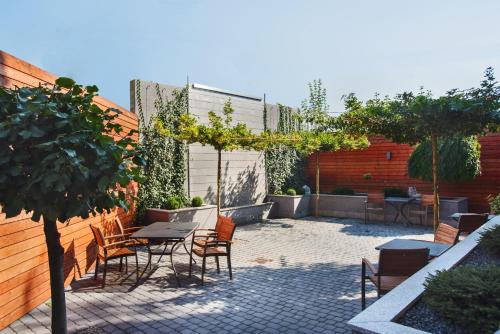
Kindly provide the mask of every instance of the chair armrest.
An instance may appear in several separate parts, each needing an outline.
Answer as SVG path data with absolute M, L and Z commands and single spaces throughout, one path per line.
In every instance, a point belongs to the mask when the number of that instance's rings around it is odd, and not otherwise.
M 117 235 L 112 235 L 106 236 L 103 238 L 107 240 L 108 239 L 119 238 L 127 236 L 127 234 L 115 234 Z
M 124 231 L 137 231 L 143 228 L 143 226 L 135 226 L 137 227 L 132 227 L 124 228 Z
M 107 244 L 102 248 L 106 249 L 114 247 L 121 245 L 125 247 L 128 245 L 132 245 L 131 244 L 129 240 L 123 240 L 115 242 Z
M 371 263 L 368 259 L 364 258 L 362 258 L 362 265 L 366 265 L 366 266 L 373 274 L 377 275 L 378 273 L 378 271 L 375 265 Z
M 195 235 L 195 238 L 213 238 L 217 236 L 217 232 L 212 232 L 214 233 L 210 233 L 201 235 Z
M 227 240 L 210 240 L 204 245 L 207 247 L 219 246 L 223 246 L 227 247 L 234 242 Z

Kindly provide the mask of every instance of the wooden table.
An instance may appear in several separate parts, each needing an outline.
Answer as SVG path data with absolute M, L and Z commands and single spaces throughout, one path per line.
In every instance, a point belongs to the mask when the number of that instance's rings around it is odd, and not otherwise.
M 408 249 L 429 248 L 429 257 L 433 258 L 439 256 L 453 246 L 449 244 L 436 243 L 428 241 L 409 239 L 394 239 L 390 241 L 376 247 L 375 249 L 379 250 L 384 249 Z
M 404 211 L 407 206 L 411 203 L 417 200 L 417 198 L 413 197 L 386 197 L 385 200 L 388 204 L 395 208 L 395 209 L 397 213 L 392 223 L 396 223 L 399 216 L 403 217 L 403 221 L 405 225 L 411 224 L 411 223 Z
M 151 268 L 152 255 L 160 255 L 158 262 L 159 263 L 163 255 L 170 255 L 171 266 L 178 284 L 180 286 L 178 274 L 173 261 L 173 252 L 182 244 L 187 252 L 189 253 L 184 242 L 194 231 L 200 224 L 196 222 L 155 222 L 132 234 L 130 238 L 134 239 L 139 241 L 147 247 L 148 251 L 148 262 L 143 272 L 138 279 L 142 278 L 149 265 Z M 162 251 L 156 251 L 151 249 L 151 242 L 160 242 L 164 246 Z M 144 244 L 142 240 L 148 240 Z

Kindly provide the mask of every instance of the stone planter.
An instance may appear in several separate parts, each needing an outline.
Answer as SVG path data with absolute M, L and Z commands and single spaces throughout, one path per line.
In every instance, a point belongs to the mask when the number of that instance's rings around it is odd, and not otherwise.
M 204 205 L 200 207 L 190 207 L 173 210 L 150 208 L 146 210 L 145 223 L 149 224 L 160 221 L 165 222 L 192 221 L 196 221 L 200 223 L 200 228 L 211 228 L 215 224 L 216 218 L 216 205 Z
M 286 195 L 267 195 L 267 201 L 275 203 L 274 207 L 269 215 L 270 218 L 299 218 L 304 217 L 310 215 L 310 199 L 314 196 L 308 195 L 298 195 L 294 196 Z
M 487 229 L 500 225 L 500 216 L 496 216 L 457 244 L 416 273 L 394 289 L 353 318 L 348 323 L 353 333 L 393 334 L 394 333 L 408 334 L 413 333 L 428 333 L 401 324 L 397 322 L 405 313 L 409 309 L 418 301 L 425 289 L 424 282 L 429 275 L 441 270 L 450 270 L 456 266 L 478 245 L 481 233 Z
M 242 224 L 254 222 L 263 220 L 268 218 L 269 213 L 275 203 L 269 202 L 247 205 L 225 208 L 221 208 L 221 215 L 232 217 L 235 224 Z
M 326 216 L 342 218 L 351 218 L 364 219 L 364 215 L 366 196 L 360 195 L 338 195 L 320 194 L 318 213 L 319 216 Z M 311 214 L 315 212 L 316 202 L 316 195 L 312 194 L 310 197 Z M 383 217 L 380 218 L 382 221 Z

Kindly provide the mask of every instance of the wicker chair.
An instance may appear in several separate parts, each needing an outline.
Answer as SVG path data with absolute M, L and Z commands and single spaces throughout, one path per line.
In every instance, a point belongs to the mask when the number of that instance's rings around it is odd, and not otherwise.
M 418 216 L 420 221 L 421 226 L 422 225 L 427 225 L 428 221 L 429 213 L 430 215 L 433 211 L 434 198 L 433 195 L 428 195 L 424 194 L 420 199 L 419 203 L 415 206 L 414 207 L 409 209 L 408 213 L 410 218 L 413 216 Z
M 368 193 L 367 200 L 366 198 L 365 205 L 365 216 L 364 223 L 366 224 L 368 220 L 368 215 L 370 212 L 377 213 L 382 213 L 384 217 L 384 222 L 385 220 L 385 198 L 383 193 Z
M 217 272 L 220 273 L 220 268 L 219 257 L 226 257 L 227 261 L 230 279 L 232 279 L 231 254 L 231 245 L 235 229 L 235 225 L 232 221 L 232 218 L 219 216 L 216 225 L 215 229 L 198 229 L 193 233 L 190 256 L 189 271 L 189 275 L 191 278 L 192 268 L 192 264 L 194 261 L 193 254 L 194 254 L 202 258 L 202 271 L 201 276 L 202 286 L 204 283 L 204 276 L 206 268 L 206 259 L 209 257 L 215 257 L 217 268 Z M 203 232 L 203 234 L 199 234 L 198 232 Z
M 370 281 L 377 287 L 377 298 L 393 289 L 428 263 L 429 255 L 429 248 L 422 248 L 420 249 L 384 249 L 380 250 L 378 265 L 371 263 L 367 258 L 362 258 L 361 289 L 361 295 L 362 309 L 366 308 L 366 280 Z
M 104 265 L 103 271 L 102 288 L 105 288 L 105 280 L 107 272 L 107 265 L 109 260 L 116 259 L 120 259 L 119 271 L 122 271 L 123 258 L 126 259 L 131 256 L 135 256 L 137 277 L 139 276 L 138 258 L 135 250 L 131 250 L 128 246 L 132 244 L 127 240 L 122 240 L 110 242 L 109 240 L 123 239 L 125 235 L 116 235 L 104 236 L 100 228 L 92 225 L 89 225 L 93 233 L 96 243 L 97 253 L 95 273 L 94 279 L 97 280 L 100 261 L 102 261 Z M 125 273 L 128 273 L 128 261 L 126 261 L 125 268 Z

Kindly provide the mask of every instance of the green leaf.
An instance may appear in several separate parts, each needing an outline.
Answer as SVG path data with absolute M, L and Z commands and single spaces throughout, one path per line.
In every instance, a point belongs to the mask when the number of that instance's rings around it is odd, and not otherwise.
M 56 85 L 60 86 L 60 87 L 69 89 L 73 87 L 75 85 L 75 81 L 73 79 L 66 77 L 60 77 L 55 81 Z

